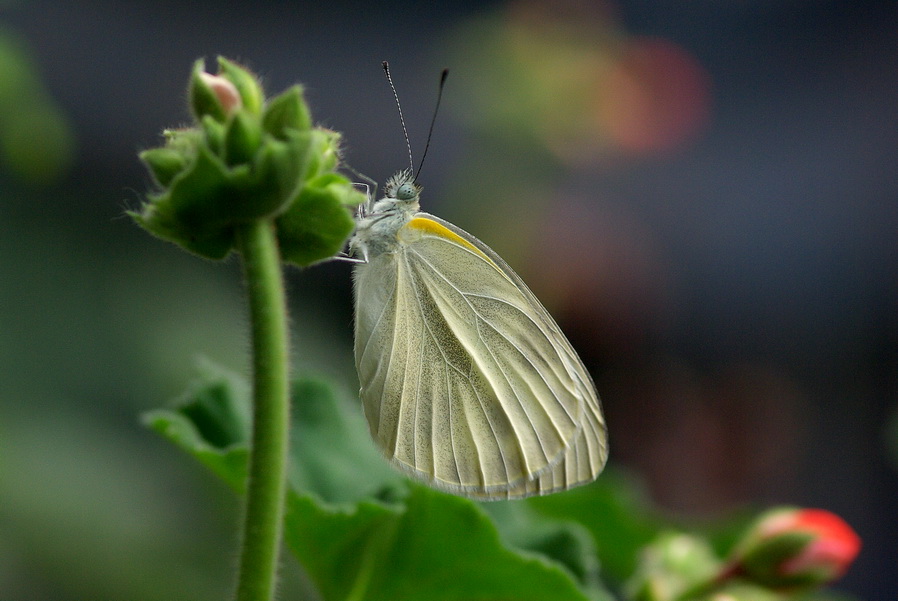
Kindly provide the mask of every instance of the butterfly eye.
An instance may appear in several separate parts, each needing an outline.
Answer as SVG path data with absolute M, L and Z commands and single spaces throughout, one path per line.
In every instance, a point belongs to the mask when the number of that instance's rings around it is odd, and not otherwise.
M 399 186 L 396 191 L 396 198 L 399 200 L 412 200 L 418 195 L 418 191 L 415 185 L 411 183 L 406 183 Z

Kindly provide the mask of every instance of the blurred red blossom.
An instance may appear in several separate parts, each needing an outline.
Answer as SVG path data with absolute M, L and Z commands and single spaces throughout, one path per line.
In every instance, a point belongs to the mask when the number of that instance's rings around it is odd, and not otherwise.
M 840 517 L 828 511 L 820 509 L 807 509 L 781 508 L 764 513 L 750 529 L 742 544 L 738 546 L 729 569 L 731 573 L 742 575 L 770 587 L 786 588 L 821 586 L 842 576 L 857 556 L 861 547 L 861 540 L 855 531 Z

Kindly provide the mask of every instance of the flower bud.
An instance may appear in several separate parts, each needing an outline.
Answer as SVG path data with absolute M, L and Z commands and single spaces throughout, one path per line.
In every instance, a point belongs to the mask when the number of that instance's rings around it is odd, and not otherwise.
M 762 515 L 750 529 L 746 537 L 736 550 L 734 564 L 742 575 L 755 581 L 776 588 L 793 588 L 821 586 L 842 576 L 860 551 L 861 541 L 855 531 L 837 515 L 821 509 L 788 509 L 773 510 Z
M 211 90 L 217 98 L 225 113 L 229 115 L 233 113 L 242 106 L 242 100 L 234 84 L 223 77 L 203 72 L 198 75 L 202 80 Z
M 224 122 L 228 116 L 240 109 L 243 102 L 237 87 L 228 79 L 221 75 L 213 75 L 204 71 L 204 61 L 201 59 L 195 63 L 190 85 L 190 104 L 195 117 L 199 120 L 208 115 L 220 122 Z
M 141 210 L 130 215 L 149 232 L 208 259 L 223 259 L 234 248 L 236 227 L 256 219 L 275 222 L 286 260 L 304 266 L 337 254 L 355 225 L 349 207 L 365 200 L 345 177 L 335 172 L 339 161 L 339 134 L 314 127 L 299 85 L 266 102 L 257 77 L 248 70 L 224 58 L 218 58 L 219 75 L 206 74 L 202 60 L 195 62 L 189 85 L 191 108 L 196 119 L 193 127 L 165 131 L 165 145 L 142 152 L 140 156 L 152 174 L 157 190 L 151 192 Z
M 638 568 L 625 585 L 626 596 L 635 601 L 669 601 L 681 598 L 686 591 L 705 590 L 703 584 L 711 581 L 720 568 L 720 562 L 714 555 L 709 543 L 700 537 L 681 533 L 669 532 L 661 535 L 641 551 Z
M 264 92 L 257 77 L 247 69 L 223 57 L 218 57 L 219 75 L 225 78 L 234 85 L 241 99 L 242 107 L 252 115 L 259 116 L 264 102 Z

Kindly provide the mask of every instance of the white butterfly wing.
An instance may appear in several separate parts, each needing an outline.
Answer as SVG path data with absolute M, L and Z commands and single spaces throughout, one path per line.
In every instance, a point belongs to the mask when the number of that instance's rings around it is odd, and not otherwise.
M 567 450 L 560 462 L 550 469 L 543 472 L 533 479 L 525 479 L 509 485 L 505 490 L 490 491 L 485 493 L 473 490 L 466 495 L 476 499 L 485 500 L 510 499 L 538 495 L 542 495 L 564 490 L 593 481 L 601 471 L 607 459 L 607 442 L 605 425 L 600 411 L 586 411 L 583 427 L 572 447 Z
M 588 373 L 554 321 L 516 274 L 491 250 L 469 234 L 433 216 L 420 213 L 397 234 L 403 243 L 397 252 L 381 254 L 356 268 L 356 357 L 364 409 L 373 438 L 397 466 L 439 488 L 478 498 L 502 498 L 544 494 L 593 480 L 607 459 L 606 432 L 599 401 Z

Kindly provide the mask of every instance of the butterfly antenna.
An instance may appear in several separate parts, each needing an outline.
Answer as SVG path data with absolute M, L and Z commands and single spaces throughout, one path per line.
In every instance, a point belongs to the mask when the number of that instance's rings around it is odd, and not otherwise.
M 413 181 L 416 181 L 422 168 L 428 152 L 431 141 L 434 128 L 445 84 L 448 74 L 448 69 L 443 69 L 439 84 L 437 100 L 430 125 L 424 152 L 418 168 L 414 176 Z
M 409 156 L 410 172 L 414 171 L 411 147 L 407 129 L 404 120 L 398 95 L 394 86 L 387 61 L 383 61 L 382 65 L 386 75 L 387 79 L 392 90 L 399 114 L 401 125 L 405 139 Z

